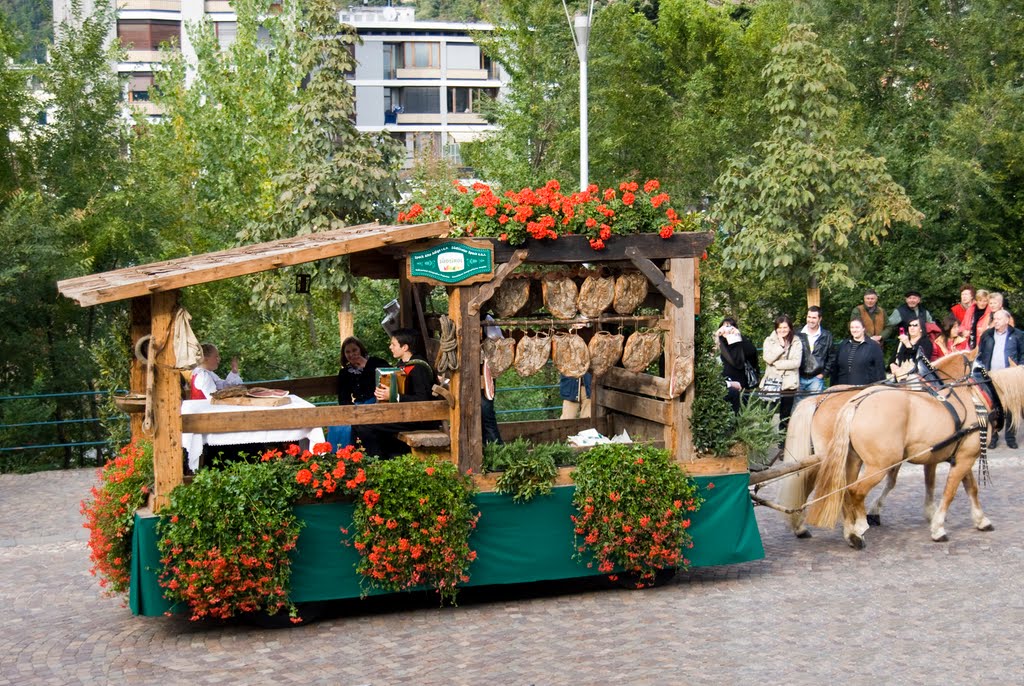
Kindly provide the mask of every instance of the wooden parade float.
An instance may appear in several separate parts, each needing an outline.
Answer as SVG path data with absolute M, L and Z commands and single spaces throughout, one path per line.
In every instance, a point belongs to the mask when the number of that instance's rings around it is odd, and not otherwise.
M 447 238 L 447 222 L 414 225 L 362 225 L 67 280 L 59 284 L 60 292 L 85 307 L 130 299 L 133 342 L 150 335 L 151 365 L 132 362 L 130 411 L 133 435 L 142 436 L 144 424 L 154 445 L 155 490 L 150 507 L 136 514 L 130 608 L 139 615 L 158 615 L 170 609 L 157 580 L 160 566 L 155 526 L 172 490 L 183 483 L 183 438 L 234 432 L 317 431 L 324 426 L 441 420 L 445 430 L 406 435 L 412 453 L 442 453 L 464 472 L 472 471 L 480 491 L 474 498 L 482 517 L 470 540 L 478 555 L 468 585 L 479 586 L 584 577 L 599 573 L 573 560 L 572 487 L 569 468 L 561 470 L 554 493 L 522 504 L 494 491 L 494 477 L 484 474 L 480 407 L 484 356 L 499 357 L 481 345 L 483 326 L 498 326 L 511 341 L 546 335 L 577 347 L 622 334 L 633 371 L 619 363 L 593 376 L 591 418 L 501 423 L 505 441 L 521 436 L 536 441 L 560 441 L 591 427 L 607 437 L 626 431 L 631 439 L 665 447 L 699 484 L 705 501 L 689 529 L 695 545 L 688 555 L 693 567 L 737 563 L 764 557 L 748 491 L 747 459 L 702 457 L 694 452 L 689 423 L 693 398 L 694 325 L 699 305 L 698 261 L 713 238 L 710 233 L 677 233 L 666 240 L 655 234 L 616 237 L 598 253 L 580 236 L 568 236 L 511 247 L 494 239 Z M 425 295 L 440 284 L 448 290 L 447 330 L 455 332 L 454 368 L 447 371 L 448 387 L 430 402 L 344 406 L 238 405 L 183 413 L 180 380 L 168 340 L 181 288 L 334 257 L 350 255 L 354 276 L 397 280 L 401 325 L 423 331 L 432 340 L 440 336 L 441 323 L 423 309 Z M 353 503 L 336 502 L 296 506 L 305 523 L 293 559 L 291 600 L 301 602 L 360 597 L 360 580 L 354 570 L 357 552 L 339 544 L 339 529 L 352 521 Z M 259 384 L 284 389 L 300 399 L 336 395 L 334 375 Z M 614 302 L 615 284 L 623 279 L 642 284 L 646 294 L 627 311 Z M 576 305 L 555 304 L 558 289 L 586 292 Z M 649 347 L 630 352 L 629 338 L 642 333 Z M 550 306 L 535 306 L 547 289 Z

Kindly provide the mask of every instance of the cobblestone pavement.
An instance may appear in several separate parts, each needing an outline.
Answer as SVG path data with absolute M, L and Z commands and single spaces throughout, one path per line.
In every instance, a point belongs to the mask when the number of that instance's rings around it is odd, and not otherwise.
M 0 684 L 338 684 L 342 685 L 429 684 L 545 685 L 550 684 L 1024 684 L 1024 593 L 1024 458 L 1003 448 L 992 455 L 992 484 L 982 491 L 983 504 L 996 530 L 986 534 L 971 528 L 966 500 L 960 491 L 947 520 L 950 543 L 931 543 L 921 512 L 922 470 L 907 466 L 879 527 L 868 532 L 866 551 L 848 549 L 837 529 L 799 541 L 784 530 L 780 515 L 760 507 L 756 513 L 767 553 L 764 561 L 690 572 L 659 588 L 634 592 L 581 582 L 472 594 L 457 608 L 439 609 L 433 601 L 407 596 L 388 602 L 346 602 L 318 623 L 278 630 L 244 625 L 192 624 L 181 618 L 135 618 L 117 600 L 102 598 L 91 575 L 78 505 L 95 478 L 92 472 L 55 472 L 0 478 Z

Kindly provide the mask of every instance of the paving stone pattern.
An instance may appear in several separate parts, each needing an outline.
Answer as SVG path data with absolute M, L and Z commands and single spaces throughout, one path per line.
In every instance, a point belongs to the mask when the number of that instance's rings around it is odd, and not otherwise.
M 759 562 L 692 571 L 655 590 L 631 591 L 593 582 L 522 587 L 466 595 L 458 608 L 438 608 L 433 600 L 418 596 L 337 604 L 326 619 L 294 628 L 272 629 L 245 624 L 192 624 L 183 618 L 136 618 L 116 599 L 103 598 L 92 578 L 78 504 L 95 480 L 94 471 L 79 471 L 0 476 L 0 684 L 337 684 L 346 686 L 400 684 L 576 685 L 581 684 L 1024 684 L 1024 498 L 1024 458 L 1002 448 L 992 453 L 992 484 L 982 491 L 983 505 L 997 530 L 987 534 L 972 529 L 965 496 L 960 491 L 947 521 L 950 543 L 932 543 L 921 513 L 922 481 L 920 468 L 906 466 L 880 526 L 868 532 L 866 551 L 847 548 L 838 529 L 798 541 L 785 530 L 779 514 L 763 508 L 756 510 L 767 558 Z

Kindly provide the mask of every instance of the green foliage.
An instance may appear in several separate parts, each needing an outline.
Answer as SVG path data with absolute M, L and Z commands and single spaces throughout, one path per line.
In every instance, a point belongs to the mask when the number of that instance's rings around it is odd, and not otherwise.
M 641 444 L 605 444 L 594 447 L 583 455 L 573 476 L 576 487 L 573 501 L 578 513 L 572 517 L 576 541 L 574 557 L 591 567 L 596 561 L 599 572 L 610 573 L 618 569 L 638 577 L 638 587 L 652 584 L 658 570 L 685 568 L 689 563 L 682 551 L 692 545 L 687 529 L 690 525 L 689 514 L 696 511 L 702 502 L 696 485 L 671 458 L 669 452 Z
M 235 463 L 220 469 L 199 470 L 191 484 L 175 487 L 158 525 L 158 545 L 163 566 L 160 580 L 166 599 L 186 604 L 193 621 L 207 617 L 228 618 L 241 613 L 265 611 L 271 615 L 286 608 L 295 620 L 298 612 L 288 597 L 291 569 L 290 551 L 294 548 L 301 526 L 292 506 L 297 488 L 294 465 L 281 459 L 252 464 Z
M 724 256 L 728 266 L 765 276 L 771 273 L 786 273 L 807 279 L 808 284 L 853 286 L 850 265 L 863 259 L 865 246 L 877 246 L 895 222 L 919 225 L 923 215 L 913 208 L 903 189 L 887 173 L 885 160 L 856 147 L 842 145 L 836 133 L 840 99 L 850 89 L 844 70 L 829 50 L 820 47 L 817 35 L 805 25 L 791 25 L 782 43 L 773 49 L 773 58 L 762 74 L 769 86 L 765 101 L 774 126 L 770 137 L 754 145 L 757 156 L 735 158 L 718 180 L 720 197 L 714 211 L 728 236 Z
M 353 515 L 354 545 L 362 557 L 357 569 L 368 587 L 389 591 L 401 591 L 421 587 L 434 588 L 443 601 L 455 602 L 458 584 L 469 580 L 468 569 L 477 553 L 469 548 L 469 536 L 479 517 L 471 500 L 473 491 L 472 480 L 449 461 L 418 458 L 408 455 L 374 463 L 367 467 L 365 489 Z
M 733 434 L 736 429 L 736 418 L 726 398 L 726 388 L 723 380 L 721 366 L 717 359 L 717 342 L 713 334 L 718 326 L 705 315 L 698 319 L 695 335 L 695 391 L 690 424 L 694 445 L 698 451 L 718 455 L 727 454 L 734 441 Z
M 134 442 L 125 446 L 117 457 L 101 470 L 101 485 L 91 487 L 91 497 L 81 502 L 81 512 L 85 518 L 84 527 L 90 531 L 88 544 L 90 549 L 91 573 L 100 577 L 100 584 L 111 594 L 126 594 L 130 585 L 134 519 L 136 510 L 144 505 L 153 487 L 153 448 L 149 442 Z
M 776 408 L 774 404 L 765 402 L 749 396 L 742 401 L 740 412 L 736 419 L 736 428 L 732 438 L 734 442 L 745 447 L 750 461 L 754 461 L 755 457 L 765 455 L 772 451 L 782 439 L 782 435 L 774 423 L 773 418 Z
M 548 495 L 552 492 L 552 488 L 558 471 L 552 456 L 538 452 L 528 452 L 514 459 L 510 460 L 504 471 L 498 478 L 496 484 L 498 493 L 512 494 L 514 502 L 527 502 L 539 495 Z

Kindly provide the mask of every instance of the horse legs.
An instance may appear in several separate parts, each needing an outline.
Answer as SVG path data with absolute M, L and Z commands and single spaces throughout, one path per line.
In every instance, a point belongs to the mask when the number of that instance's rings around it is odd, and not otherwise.
M 934 491 L 936 479 L 936 474 L 937 464 L 924 464 L 925 499 L 924 509 L 925 517 L 929 522 L 933 519 L 936 509 L 934 502 Z
M 804 523 L 806 514 L 803 508 L 814 486 L 817 473 L 817 466 L 786 476 L 782 481 L 778 499 L 779 503 L 789 508 L 799 510 L 793 513 L 785 515 L 786 522 L 795 535 L 799 538 L 810 538 L 811 534 Z
M 846 491 L 844 502 L 844 537 L 850 546 L 861 550 L 864 546 L 864 536 L 869 528 L 864 503 L 867 496 L 870 492 L 886 475 L 886 470 L 864 464 L 864 473 L 857 479 L 861 460 L 859 458 L 849 465 L 847 473 L 848 483 L 853 483 Z
M 944 526 L 945 517 L 959 484 L 969 476 L 976 492 L 976 485 L 971 470 L 974 460 L 959 458 L 955 465 L 951 465 L 944 488 L 940 503 L 931 520 L 930 527 L 931 539 L 936 542 L 944 542 L 949 540 Z M 965 483 L 969 496 L 971 486 Z M 974 513 L 974 506 L 972 501 L 972 517 Z
M 972 520 L 976 528 L 981 531 L 993 531 L 994 527 L 981 508 L 978 496 L 978 484 L 972 471 L 968 470 L 963 479 L 963 484 L 965 492 L 968 496 L 971 504 L 971 514 Z
M 902 464 L 889 471 L 886 478 L 886 482 L 882 492 L 872 505 L 867 515 L 867 523 L 871 526 L 880 526 L 881 522 L 880 515 L 886 498 L 895 487 L 899 470 Z

